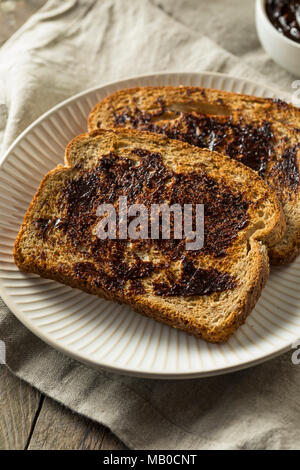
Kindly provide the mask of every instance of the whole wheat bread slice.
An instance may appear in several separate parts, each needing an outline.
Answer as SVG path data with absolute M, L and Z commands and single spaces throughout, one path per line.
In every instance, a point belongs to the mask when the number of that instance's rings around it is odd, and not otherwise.
M 212 342 L 224 342 L 244 321 L 258 299 L 269 274 L 267 248 L 279 242 L 285 230 L 284 216 L 276 195 L 255 172 L 241 164 L 219 154 L 159 135 L 126 130 L 115 131 L 96 131 L 76 137 L 66 148 L 65 166 L 60 165 L 45 176 L 26 214 L 14 247 L 15 262 L 22 270 L 39 274 L 104 298 L 128 304 L 135 310 L 154 319 L 183 330 Z M 205 241 L 202 250 L 187 250 L 184 240 L 144 240 L 128 239 L 100 240 L 95 232 L 99 219 L 96 212 L 100 203 L 110 203 L 116 206 L 120 195 L 128 197 L 128 204 L 139 203 L 148 207 L 155 203 L 204 204 L 205 218 Z
M 266 99 L 211 89 L 188 87 L 147 87 L 123 90 L 112 94 L 96 105 L 90 114 L 88 122 L 89 131 L 99 128 L 132 128 L 165 134 L 170 137 L 182 140 L 199 147 L 217 151 L 238 160 L 255 170 L 275 189 L 282 204 L 286 219 L 287 231 L 281 242 L 270 250 L 271 263 L 285 263 L 291 261 L 300 253 L 300 192 L 299 179 L 300 157 L 300 109 L 279 100 Z

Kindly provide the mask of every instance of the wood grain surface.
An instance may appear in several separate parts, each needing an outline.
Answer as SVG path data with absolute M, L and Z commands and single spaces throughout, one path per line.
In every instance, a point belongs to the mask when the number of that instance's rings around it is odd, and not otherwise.
M 48 450 L 54 449 L 61 450 L 65 449 L 76 450 L 126 449 L 108 430 L 101 425 L 85 418 L 74 413 L 50 399 L 45 398 L 32 435 L 28 449 L 33 450 L 39 449 Z
M 116 438 L 107 428 L 84 417 L 78 415 L 56 402 L 42 395 L 36 390 L 13 375 L 5 366 L 0 365 L 0 450 L 118 450 L 126 449 L 123 443 Z
M 4 366 L 0 364 L 0 450 L 41 449 L 47 450 L 72 449 L 76 450 L 85 449 L 122 450 L 126 447 L 105 427 L 76 414 L 50 399 L 42 395 L 32 387 L 18 379 Z M 39 8 L 47 1 L 45 0 L 0 0 L 0 46 Z
M 28 439 L 32 429 L 41 398 L 40 394 L 31 387 L 22 382 L 11 374 L 5 366 L 1 365 L 0 368 L 0 449 L 25 449 L 28 444 Z

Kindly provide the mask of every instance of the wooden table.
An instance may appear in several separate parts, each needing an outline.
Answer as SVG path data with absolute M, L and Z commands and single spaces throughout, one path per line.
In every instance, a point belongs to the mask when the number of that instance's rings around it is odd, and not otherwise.
M 119 450 L 127 448 L 105 427 L 73 413 L 56 402 L 44 396 L 34 389 L 11 374 L 6 367 L 0 365 L 0 450 L 7 449 L 28 449 L 32 450 L 43 449 L 70 449 L 74 450 L 87 449 Z M 0 0 L 0 47 L 26 20 L 33 13 L 44 4 L 46 0 Z
M 98 450 L 121 450 L 126 448 L 108 429 L 101 425 L 76 414 L 51 399 L 44 396 L 32 387 L 23 382 L 10 373 L 5 366 L 0 366 L 0 450 L 7 449 L 51 450 L 55 449 L 60 450 L 66 449 L 79 450 L 83 449 Z

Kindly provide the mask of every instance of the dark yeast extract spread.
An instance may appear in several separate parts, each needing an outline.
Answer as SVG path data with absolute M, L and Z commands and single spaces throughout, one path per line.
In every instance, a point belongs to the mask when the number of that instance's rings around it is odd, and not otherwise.
M 74 250 L 77 260 L 73 267 L 75 275 L 81 279 L 93 282 L 95 287 L 101 287 L 113 291 L 126 290 L 127 296 L 145 293 L 144 281 L 151 277 L 153 290 L 157 295 L 168 296 L 180 295 L 184 296 L 205 295 L 232 289 L 236 286 L 236 281 L 230 274 L 211 267 L 206 269 L 198 268 L 199 251 L 186 250 L 185 239 L 174 239 L 174 222 L 171 217 L 170 239 L 154 239 L 150 238 L 140 239 L 101 239 L 96 236 L 90 236 L 91 229 L 100 220 L 96 213 L 99 205 L 105 203 L 113 204 L 117 214 L 119 197 L 126 195 L 128 204 L 144 204 L 148 209 L 153 204 L 205 204 L 205 223 L 204 227 L 205 243 L 199 254 L 217 259 L 223 258 L 241 230 L 249 224 L 248 208 L 250 203 L 246 200 L 246 196 L 235 193 L 224 183 L 213 178 L 201 169 L 184 173 L 177 173 L 165 166 L 160 153 L 153 153 L 141 148 L 137 148 L 123 156 L 113 152 L 100 157 L 98 166 L 88 170 L 78 165 L 67 179 L 57 197 L 58 211 L 56 219 L 36 219 L 36 228 L 38 235 L 51 244 L 56 240 L 67 239 L 70 250 Z M 82 260 L 78 262 L 78 253 L 82 254 Z
M 273 25 L 278 31 L 290 39 L 300 44 L 300 0 L 266 0 L 266 10 L 268 17 Z
M 197 110 L 191 108 L 190 112 L 179 109 L 177 105 L 167 107 L 162 99 L 157 102 L 157 110 L 149 112 L 135 108 L 132 112 L 129 110 L 115 115 L 115 126 L 129 125 L 134 128 L 164 134 L 171 138 L 181 140 L 201 148 L 207 148 L 211 150 L 222 152 L 246 165 L 256 171 L 263 177 L 266 169 L 268 160 L 273 152 L 273 135 L 270 123 L 265 122 L 258 126 L 243 123 L 241 119 L 239 122 L 233 122 L 231 115 L 207 116 L 201 113 L 197 114 Z M 167 120 L 171 111 L 176 119 L 175 121 L 171 122 Z M 166 117 L 166 123 L 157 124 L 154 120 L 159 120 L 163 121 Z M 184 104 L 185 108 L 189 105 Z
M 215 104 L 191 102 L 166 104 L 163 99 L 159 98 L 154 109 L 144 111 L 136 107 L 120 112 L 114 112 L 114 124 L 117 128 L 123 126 L 163 134 L 170 138 L 180 140 L 201 148 L 205 148 L 222 153 L 244 164 L 254 170 L 276 190 L 279 198 L 288 198 L 298 191 L 299 183 L 299 173 L 297 161 L 298 145 L 285 148 L 284 152 L 276 162 L 276 149 L 277 143 L 273 132 L 272 125 L 268 120 L 263 120 L 258 123 L 245 123 L 242 117 L 233 119 L 231 112 L 222 102 Z M 279 109 L 288 107 L 287 103 L 278 99 L 270 99 Z M 283 186 L 291 190 L 283 194 L 278 188 Z M 214 113 L 206 116 L 205 111 Z M 281 140 L 287 139 L 284 135 Z

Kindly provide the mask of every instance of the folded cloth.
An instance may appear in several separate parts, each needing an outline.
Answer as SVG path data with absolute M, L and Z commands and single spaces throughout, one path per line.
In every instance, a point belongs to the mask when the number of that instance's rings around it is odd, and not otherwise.
M 49 0 L 44 7 L 28 20 L 0 49 L 0 145 L 2 154 L 25 127 L 49 108 L 64 99 L 87 88 L 129 76 L 160 71 L 195 71 L 212 70 L 251 78 L 270 85 L 270 78 L 283 88 L 290 89 L 293 78 L 270 61 L 258 44 L 253 23 L 253 2 L 241 2 L 237 0 L 217 0 L 210 2 L 203 0 L 77 0 Z M 5 341 L 7 366 L 17 375 L 44 393 L 74 410 L 107 426 L 132 449 L 213 449 L 298 448 L 300 436 L 300 408 L 297 397 L 300 384 L 300 366 L 292 365 L 290 352 L 262 365 L 228 375 L 196 380 L 174 381 L 139 379 L 90 369 L 54 350 L 32 334 L 11 314 L 2 301 L 0 307 L 0 340 Z M 225 45 L 232 53 L 226 51 L 214 42 Z

